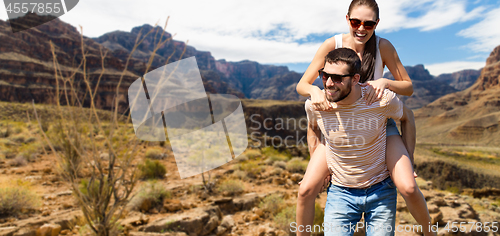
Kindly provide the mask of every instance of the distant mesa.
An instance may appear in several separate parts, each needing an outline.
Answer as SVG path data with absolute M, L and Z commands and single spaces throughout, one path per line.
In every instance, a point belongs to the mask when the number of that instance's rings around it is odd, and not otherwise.
M 498 139 L 500 132 L 498 128 L 500 121 L 500 87 L 499 83 L 500 77 L 500 46 L 497 46 L 492 52 L 488 58 L 485 66 L 482 70 L 478 79 L 472 86 L 462 91 L 446 95 L 423 107 L 415 112 L 418 127 L 417 138 L 422 142 L 446 142 L 489 145 L 500 146 L 500 139 Z M 466 77 L 471 75 L 471 71 L 466 71 L 462 74 Z
M 409 76 L 412 80 L 414 90 L 413 95 L 409 97 L 405 96 L 400 96 L 401 100 L 403 100 L 407 106 L 413 109 L 420 108 L 445 95 L 459 91 L 469 87 L 476 81 L 481 71 L 475 70 L 466 70 L 449 74 L 443 74 L 437 77 L 432 76 L 426 68 L 422 65 L 417 65 L 415 66 L 404 66 Z M 395 79 L 389 71 L 388 73 L 384 74 L 384 78 Z

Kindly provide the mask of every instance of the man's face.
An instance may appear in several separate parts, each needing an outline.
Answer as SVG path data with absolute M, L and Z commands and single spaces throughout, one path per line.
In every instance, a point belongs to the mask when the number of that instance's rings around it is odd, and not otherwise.
M 325 89 L 326 99 L 331 102 L 337 102 L 342 100 L 347 97 L 350 93 L 352 88 L 352 75 L 347 77 L 343 77 L 341 83 L 337 82 L 334 82 L 331 78 L 327 78 L 327 80 L 323 79 L 323 84 Z M 345 63 L 334 64 L 330 63 L 326 63 L 323 71 L 329 74 L 345 75 L 348 74 L 348 67 Z

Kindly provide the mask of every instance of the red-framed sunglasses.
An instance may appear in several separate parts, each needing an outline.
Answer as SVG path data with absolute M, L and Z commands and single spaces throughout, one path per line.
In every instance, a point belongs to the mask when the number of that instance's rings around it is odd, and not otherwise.
M 372 30 L 375 26 L 378 23 L 375 21 L 362 21 L 358 19 L 352 18 L 349 19 L 352 28 L 356 29 L 363 25 L 366 30 Z

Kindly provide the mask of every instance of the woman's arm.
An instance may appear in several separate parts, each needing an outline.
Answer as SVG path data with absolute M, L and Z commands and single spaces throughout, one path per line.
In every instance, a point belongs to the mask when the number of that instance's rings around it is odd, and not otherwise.
M 389 70 L 395 79 L 395 81 L 382 78 L 381 79 L 385 80 L 380 82 L 387 82 L 387 88 L 398 94 L 407 96 L 411 96 L 413 93 L 413 86 L 411 80 L 406 71 L 400 60 L 398 55 L 394 47 L 388 40 L 381 38 L 379 43 L 379 47 L 383 63 Z
M 307 97 L 311 97 L 312 106 L 317 110 L 326 110 L 330 109 L 330 105 L 326 98 L 324 93 L 319 87 L 312 85 L 315 80 L 318 76 L 318 70 L 324 67 L 324 60 L 326 55 L 331 51 L 335 49 L 335 41 L 334 37 L 325 40 L 316 53 L 311 63 L 304 74 L 299 82 L 296 87 L 297 92 L 301 95 Z

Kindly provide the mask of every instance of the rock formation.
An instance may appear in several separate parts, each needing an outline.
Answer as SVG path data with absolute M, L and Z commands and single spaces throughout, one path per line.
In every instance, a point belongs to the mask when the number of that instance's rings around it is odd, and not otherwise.
M 418 110 L 415 114 L 420 132 L 418 136 L 422 141 L 427 140 L 439 140 L 442 142 L 451 141 L 455 142 L 460 141 L 471 144 L 477 142 L 483 145 L 496 145 L 500 144 L 500 140 L 497 139 L 499 133 L 498 128 L 500 117 L 500 88 L 499 84 L 500 76 L 500 45 L 493 50 L 488 58 L 479 78 L 471 87 L 463 91 L 446 95 Z

